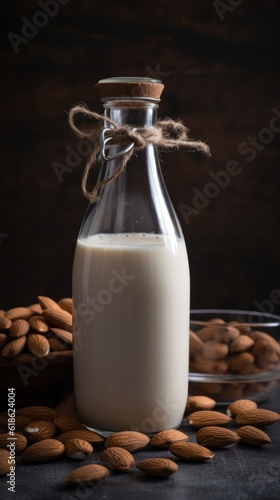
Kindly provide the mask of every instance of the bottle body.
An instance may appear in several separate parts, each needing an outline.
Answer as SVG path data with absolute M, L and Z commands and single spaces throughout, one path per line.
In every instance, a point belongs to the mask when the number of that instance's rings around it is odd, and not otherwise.
M 156 151 L 152 145 L 144 151 L 132 157 L 124 173 L 103 188 L 98 205 L 90 207 L 86 216 L 77 242 L 73 272 L 74 333 L 74 370 L 75 396 L 78 410 L 85 425 L 106 435 L 111 432 L 123 430 L 137 430 L 147 433 L 154 433 L 164 429 L 178 427 L 182 419 L 186 403 L 188 382 L 189 310 L 189 271 L 186 247 L 180 227 L 162 179 Z M 107 175 L 116 167 L 112 160 L 101 175 Z M 116 104 L 113 105 L 113 114 L 116 121 Z M 145 123 L 149 123 L 147 115 Z

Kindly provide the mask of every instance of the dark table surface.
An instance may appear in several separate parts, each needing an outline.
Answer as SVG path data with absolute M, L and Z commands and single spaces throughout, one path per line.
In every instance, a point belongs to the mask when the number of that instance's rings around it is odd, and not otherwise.
M 108 500 L 147 500 L 157 498 L 164 500 L 178 499 L 199 500 L 249 500 L 254 499 L 280 500 L 280 421 L 264 429 L 270 436 L 272 443 L 261 447 L 252 447 L 238 443 L 222 449 L 214 450 L 214 458 L 204 463 L 191 463 L 178 461 L 179 468 L 177 473 L 168 479 L 154 479 L 146 476 L 135 468 L 126 473 L 113 472 L 102 483 L 90 487 L 86 486 L 70 488 L 64 485 L 64 479 L 66 475 L 79 466 L 89 463 L 98 463 L 99 459 L 98 450 L 103 448 L 96 445 L 94 455 L 81 462 L 74 461 L 64 458 L 53 462 L 41 464 L 19 464 L 16 469 L 16 482 L 15 493 L 8 491 L 7 476 L 0 477 L 0 500 L 12 499 L 19 500 L 89 500 L 93 499 Z M 145 449 L 134 454 L 136 462 L 146 458 L 157 456 L 171 457 L 170 451 Z M 259 406 L 280 412 L 280 393 L 272 400 Z M 190 442 L 195 442 L 195 433 L 186 421 L 182 421 L 181 429 L 188 434 Z

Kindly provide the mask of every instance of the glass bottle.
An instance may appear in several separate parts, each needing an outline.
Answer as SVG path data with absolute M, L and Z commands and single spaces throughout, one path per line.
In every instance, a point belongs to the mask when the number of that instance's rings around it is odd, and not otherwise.
M 115 431 L 136 430 L 150 434 L 169 428 L 176 428 L 180 425 L 186 404 L 188 383 L 189 311 L 189 270 L 187 253 L 182 231 L 166 189 L 161 171 L 156 147 L 152 144 L 131 157 L 124 171 L 117 178 L 103 186 L 97 203 L 89 205 L 77 241 L 73 270 L 74 334 L 74 380 L 76 404 L 83 423 L 89 428 L 106 436 Z M 99 81 L 98 88 L 102 96 L 102 85 L 114 84 L 113 97 L 103 97 L 105 116 L 111 118 L 120 126 L 151 127 L 156 123 L 159 99 L 153 98 L 148 90 L 162 83 L 158 80 L 135 78 L 131 79 L 115 78 Z M 119 158 L 104 162 L 98 180 L 106 178 L 112 174 L 119 162 Z M 106 152 L 111 158 L 121 151 L 124 147 L 113 145 Z M 124 83 L 134 84 L 133 96 L 123 94 Z M 139 95 L 144 84 L 144 95 Z M 140 89 L 136 98 L 134 91 Z

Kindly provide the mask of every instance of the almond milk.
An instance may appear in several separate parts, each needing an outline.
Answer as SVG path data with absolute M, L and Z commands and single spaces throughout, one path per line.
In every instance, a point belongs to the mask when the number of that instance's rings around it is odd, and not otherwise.
M 184 412 L 187 397 L 188 375 L 189 269 L 184 239 L 161 235 L 136 233 L 125 234 L 99 234 L 78 240 L 75 255 L 73 274 L 74 323 L 74 370 L 76 403 L 82 420 L 89 428 L 103 431 L 104 436 L 109 432 L 130 429 L 150 433 L 179 426 Z

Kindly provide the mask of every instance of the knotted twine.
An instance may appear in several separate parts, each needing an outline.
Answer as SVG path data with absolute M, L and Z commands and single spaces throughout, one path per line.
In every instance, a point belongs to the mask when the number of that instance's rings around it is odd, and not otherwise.
M 175 121 L 169 118 L 162 120 L 158 120 L 154 126 L 147 128 L 134 128 L 128 125 L 120 126 L 113 120 L 103 115 L 89 110 L 84 106 L 77 105 L 71 108 L 69 115 L 69 123 L 71 128 L 78 137 L 90 140 L 94 146 L 87 160 L 82 179 L 82 191 L 85 197 L 92 203 L 97 202 L 99 198 L 97 193 L 101 187 L 117 178 L 125 169 L 128 162 L 136 151 L 141 151 L 150 144 L 154 144 L 164 150 L 168 150 L 184 148 L 190 151 L 199 151 L 210 156 L 210 150 L 207 144 L 201 141 L 192 139 L 188 136 L 189 131 L 180 120 Z M 102 142 L 99 128 L 92 126 L 90 130 L 83 130 L 75 125 L 74 121 L 78 114 L 81 114 L 97 121 L 110 124 L 113 128 L 108 131 L 107 135 L 110 139 L 107 144 L 112 145 L 120 145 L 126 147 L 133 143 L 133 147 L 119 158 L 119 162 L 112 175 L 100 181 L 89 191 L 87 186 L 89 174 L 96 164 L 100 163 L 98 156 L 102 147 Z

